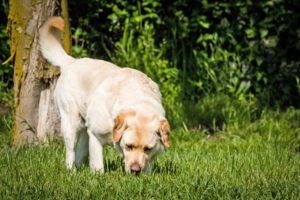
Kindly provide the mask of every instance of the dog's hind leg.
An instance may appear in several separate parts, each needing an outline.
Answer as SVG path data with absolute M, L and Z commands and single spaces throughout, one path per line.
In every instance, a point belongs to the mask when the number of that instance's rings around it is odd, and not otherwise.
M 88 156 L 89 144 L 89 139 L 86 128 L 83 129 L 79 131 L 79 136 L 78 143 L 76 147 L 75 160 L 75 164 L 77 168 L 81 166 L 85 161 L 87 161 Z
M 68 169 L 72 169 L 74 167 L 75 155 L 75 149 L 77 141 L 78 136 L 78 132 L 81 128 L 82 124 L 79 114 L 70 113 L 66 113 L 63 111 L 60 112 L 61 116 L 61 129 L 64 139 L 66 150 L 66 165 Z

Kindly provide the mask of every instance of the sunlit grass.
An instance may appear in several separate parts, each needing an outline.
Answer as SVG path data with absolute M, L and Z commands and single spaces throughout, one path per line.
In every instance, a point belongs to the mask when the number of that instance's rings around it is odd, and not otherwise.
M 102 176 L 91 173 L 87 165 L 80 169 L 76 173 L 67 171 L 64 165 L 64 147 L 61 141 L 53 141 L 48 145 L 29 146 L 19 149 L 12 149 L 9 145 L 9 133 L 3 129 L 1 134 L 0 166 L 0 199 L 7 199 L 132 199 L 216 199 L 299 199 L 300 193 L 300 132 L 300 111 L 294 110 L 289 110 L 285 112 L 263 112 L 260 118 L 252 122 L 245 123 L 241 126 L 235 125 L 229 126 L 224 130 L 217 131 L 216 137 L 208 137 L 206 130 L 185 131 L 180 128 L 172 132 L 172 147 L 163 153 L 156 161 L 151 175 L 134 176 L 125 174 L 122 167 L 122 161 L 113 148 L 109 147 L 105 149 L 105 163 L 106 173 Z

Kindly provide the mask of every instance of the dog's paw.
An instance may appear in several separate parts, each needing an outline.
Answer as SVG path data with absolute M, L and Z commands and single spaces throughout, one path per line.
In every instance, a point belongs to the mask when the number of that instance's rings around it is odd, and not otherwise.
M 77 173 L 77 170 L 75 166 L 67 166 L 66 169 L 67 167 L 67 171 L 68 171 L 75 174 Z
M 104 169 L 102 168 L 91 168 L 92 173 L 97 174 L 103 175 L 104 173 Z

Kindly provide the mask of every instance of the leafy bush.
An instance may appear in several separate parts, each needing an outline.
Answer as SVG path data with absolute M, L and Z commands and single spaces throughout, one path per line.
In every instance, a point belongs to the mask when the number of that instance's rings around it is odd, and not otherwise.
M 179 78 L 178 69 L 170 67 L 169 62 L 163 56 L 165 52 L 165 43 L 160 43 L 158 48 L 155 44 L 154 37 L 154 32 L 153 25 L 146 22 L 139 27 L 136 31 L 127 21 L 123 35 L 120 41 L 116 42 L 116 49 L 115 53 L 110 55 L 110 59 L 115 63 L 121 66 L 126 66 L 134 68 L 143 71 L 155 81 L 159 84 L 163 97 L 163 101 L 168 115 L 172 122 L 174 123 L 178 122 L 182 114 L 180 99 L 181 88 L 178 84 Z M 142 20 L 144 16 L 139 16 Z M 133 16 L 137 18 L 138 16 Z
M 83 0 L 69 0 L 69 6 L 73 37 L 73 55 L 95 57 L 113 61 L 122 66 L 129 66 L 140 70 L 146 73 L 160 85 L 164 98 L 164 102 L 168 112 L 177 123 L 181 124 L 180 120 L 183 115 L 183 107 L 180 102 L 189 102 L 194 105 L 200 101 L 208 95 L 213 96 L 217 94 L 228 96 L 242 103 L 256 98 L 263 104 L 269 106 L 291 106 L 300 107 L 300 62 L 299 58 L 300 50 L 299 28 L 298 24 L 300 16 L 298 1 L 294 0 L 287 1 L 281 0 L 247 1 L 240 0 L 231 2 L 225 1 L 209 1 L 205 0 L 191 1 L 186 0 L 164 1 L 153 0 L 135 1 L 116 0 L 112 1 L 91 0 L 87 2 Z M 7 1 L 2 1 L 1 17 L 0 28 L 1 60 L 6 60 L 9 56 L 5 27 L 6 25 Z M 5 90 L 12 87 L 12 70 L 8 65 L 2 66 L 0 72 L 0 86 Z
M 125 8 L 120 8 L 117 6 L 125 6 L 128 4 L 124 1 L 118 5 L 113 3 L 103 5 L 106 9 L 113 11 L 106 18 L 110 21 L 110 25 L 105 28 L 113 34 L 119 36 L 113 41 L 113 45 L 108 45 L 114 48 L 112 49 L 107 49 L 107 45 L 103 43 L 102 47 L 105 51 L 106 55 L 100 55 L 100 57 L 105 58 L 123 67 L 131 67 L 143 71 L 150 77 L 159 84 L 163 97 L 164 104 L 169 117 L 173 123 L 178 122 L 182 114 L 182 106 L 180 102 L 181 85 L 179 83 L 179 72 L 177 68 L 170 66 L 169 61 L 165 58 L 166 50 L 166 43 L 163 41 L 159 43 L 155 40 L 155 31 L 154 26 L 158 23 L 159 19 L 158 15 L 151 11 L 159 4 L 151 1 L 146 1 L 142 3 L 138 3 L 134 6 L 130 5 Z M 77 45 L 80 41 L 79 37 L 86 38 L 90 37 L 88 33 L 81 28 L 82 24 L 78 23 L 79 26 L 74 31 L 73 37 L 76 45 L 72 48 L 81 56 L 85 56 L 84 50 L 81 50 L 87 45 Z M 149 13 L 141 13 L 142 6 L 144 11 L 148 9 Z M 96 45 L 91 45 L 92 48 L 88 51 L 93 51 L 93 50 Z M 79 18 L 79 22 L 83 22 L 85 27 L 85 21 Z M 95 37 L 103 38 L 100 33 Z M 92 30 L 87 32 L 95 33 L 94 29 Z M 94 20 L 93 16 L 90 20 Z
M 296 1 L 273 0 L 256 2 L 252 1 L 236 1 L 232 2 L 222 1 L 209 2 L 205 0 L 197 0 L 197 6 L 191 6 L 191 2 L 186 0 L 167 2 L 168 1 L 148 0 L 135 2 L 119 0 L 109 2 L 94 0 L 88 4 L 90 10 L 85 16 L 72 16 L 74 26 L 86 31 L 90 34 L 83 34 L 83 40 L 89 45 L 82 45 L 92 54 L 97 54 L 121 65 L 133 67 L 143 71 L 160 84 L 165 100 L 165 105 L 169 106 L 168 110 L 175 108 L 171 113 L 177 115 L 176 119 L 183 115 L 178 110 L 175 102 L 185 102 L 196 103 L 207 95 L 224 94 L 236 99 L 242 103 L 257 98 L 263 105 L 272 106 L 286 106 L 290 105 L 299 106 L 300 98 L 299 81 L 300 73 L 299 60 L 298 56 L 300 52 L 299 28 L 297 28 L 297 20 L 300 16 L 297 11 L 298 5 Z M 83 1 L 70 1 L 70 10 L 77 10 L 87 4 Z
M 118 42 L 122 40 L 125 32 L 134 32 L 132 36 L 134 41 L 143 28 L 145 21 L 153 27 L 154 44 L 164 44 L 162 56 L 171 68 L 176 68 L 179 74 L 179 83 L 183 89 L 182 98 L 197 101 L 204 95 L 208 93 L 223 93 L 243 98 L 248 98 L 253 94 L 264 101 L 269 105 L 279 104 L 284 105 L 298 105 L 299 99 L 299 92 L 297 88 L 297 79 L 300 75 L 298 54 L 300 50 L 297 22 L 300 16 L 297 11 L 298 5 L 296 1 L 273 0 L 256 2 L 252 1 L 242 1 L 228 2 L 224 1 L 210 2 L 203 0 L 197 1 L 197 6 L 190 6 L 191 2 L 187 0 L 170 2 L 154 0 L 150 0 L 134 2 L 118 0 L 109 3 L 105 1 L 94 0 L 88 5 L 91 10 L 86 16 L 76 16 L 72 19 L 79 17 L 77 25 L 87 28 L 89 33 L 86 37 L 89 43 L 92 38 L 99 42 L 92 42 L 91 48 L 94 53 L 99 51 L 102 58 L 111 58 L 111 54 L 115 49 L 120 50 Z M 75 2 L 70 1 L 70 10 L 81 8 L 85 1 Z M 132 55 L 138 49 L 133 49 Z
M 214 133 L 219 130 L 225 130 L 226 127 L 230 126 L 234 126 L 243 127 L 243 124 L 251 123 L 259 118 L 263 109 L 258 103 L 255 99 L 245 100 L 239 99 L 235 99 L 227 95 L 208 95 L 195 104 L 185 104 L 185 122 L 189 127 L 193 127 L 197 129 L 207 129 L 211 132 Z
M 176 68 L 181 68 L 183 76 L 189 80 L 185 82 L 185 88 L 189 91 L 187 97 L 199 97 L 208 90 L 214 90 L 228 94 L 247 95 L 252 93 L 264 100 L 269 99 L 268 105 L 272 105 L 276 102 L 282 105 L 292 104 L 299 105 L 299 94 L 296 89 L 296 79 L 300 74 L 298 54 L 300 50 L 298 29 L 296 25 L 300 16 L 296 10 L 299 6 L 296 1 L 262 1 L 258 2 L 250 1 L 237 1 L 231 2 L 221 1 L 209 2 L 201 0 L 196 7 L 190 6 L 190 1 L 176 1 L 167 6 L 167 2 L 163 3 L 162 8 L 165 14 L 165 30 L 171 54 L 170 58 L 175 61 Z
M 11 94 L 9 94 L 12 87 L 12 83 L 13 79 L 12 78 L 13 70 L 11 65 L 7 64 L 2 64 L 10 57 L 9 54 L 8 35 L 6 27 L 7 22 L 7 18 L 6 15 L 8 12 L 7 2 L 3 1 L 2 2 L 1 6 L 0 4 L 0 9 L 4 11 L 5 12 L 0 12 L 0 18 L 4 20 L 0 21 L 0 69 L 0 104 L 7 104 L 10 99 L 11 101 Z

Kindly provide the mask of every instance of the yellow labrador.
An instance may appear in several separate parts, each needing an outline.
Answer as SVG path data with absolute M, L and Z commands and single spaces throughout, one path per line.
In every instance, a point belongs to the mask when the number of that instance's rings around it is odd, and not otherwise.
M 170 128 L 165 116 L 165 112 L 161 102 L 161 95 L 157 84 L 140 71 L 128 68 L 121 68 L 111 63 L 101 60 L 86 58 L 76 59 L 67 54 L 62 47 L 60 40 L 60 33 L 64 26 L 64 20 L 60 17 L 51 17 L 40 30 L 40 39 L 39 41 L 42 54 L 52 65 L 59 66 L 61 70 L 61 74 L 58 80 L 54 95 L 61 117 L 61 130 L 64 138 L 66 149 L 66 164 L 69 169 L 81 164 L 88 154 L 89 156 L 89 165 L 92 170 L 102 173 L 104 172 L 103 155 L 103 145 L 113 143 L 116 148 L 123 156 L 125 165 L 125 171 L 137 173 L 151 170 L 150 165 L 152 161 L 165 147 L 169 147 L 169 140 Z

